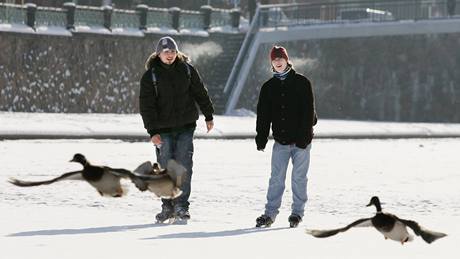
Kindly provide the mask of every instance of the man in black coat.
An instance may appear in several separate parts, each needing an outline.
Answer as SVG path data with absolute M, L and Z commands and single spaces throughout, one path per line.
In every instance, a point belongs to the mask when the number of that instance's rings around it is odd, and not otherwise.
M 301 221 L 304 214 L 304 209 L 307 199 L 307 174 L 309 167 L 311 143 L 313 136 L 313 128 L 317 120 L 315 110 L 313 90 L 310 81 L 304 76 L 295 72 L 290 62 L 286 49 L 280 46 L 274 46 L 270 53 L 273 77 L 263 84 L 261 89 L 257 106 L 256 144 L 258 150 L 263 151 L 266 146 L 271 125 L 274 141 L 271 164 L 271 174 L 267 196 L 267 201 L 264 214 L 256 219 L 257 226 L 268 226 L 273 223 L 279 211 L 284 190 L 287 167 L 290 159 L 292 159 L 293 167 L 291 183 L 293 195 L 292 211 L 289 220 L 291 227 L 296 227 Z
M 140 111 L 145 127 L 151 138 L 151 142 L 156 146 L 157 160 L 164 169 L 169 159 L 174 159 L 188 170 L 181 186 L 182 194 L 174 200 L 162 199 L 162 211 L 156 215 L 157 222 L 163 222 L 171 218 L 186 222 L 190 217 L 188 200 L 190 195 L 193 159 L 193 136 L 196 126 L 196 121 L 199 117 L 196 103 L 204 115 L 208 133 L 213 127 L 213 118 L 214 108 L 197 70 L 188 63 L 188 57 L 179 50 L 176 42 L 170 37 L 162 37 L 158 43 L 155 51 L 146 61 L 146 71 L 143 75 L 140 84 Z

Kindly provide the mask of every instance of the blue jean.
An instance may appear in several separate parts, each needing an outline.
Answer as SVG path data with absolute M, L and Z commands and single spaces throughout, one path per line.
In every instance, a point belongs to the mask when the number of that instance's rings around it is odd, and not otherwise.
M 291 145 L 283 145 L 275 141 L 273 147 L 271 163 L 271 175 L 267 195 L 267 202 L 265 208 L 265 214 L 274 220 L 278 214 L 281 205 L 283 193 L 285 188 L 286 173 L 289 161 L 291 158 L 293 166 L 291 178 L 291 183 L 293 198 L 293 202 L 291 207 L 292 213 L 303 217 L 305 205 L 307 201 L 307 175 L 309 168 L 311 144 L 310 144 L 304 149 L 296 147 L 295 144 Z
M 182 209 L 188 210 L 189 206 L 188 200 L 191 192 L 191 182 L 193 162 L 193 151 L 194 153 L 193 138 L 195 127 L 184 131 L 170 133 L 160 134 L 163 143 L 161 144 L 160 148 L 156 147 L 157 162 L 164 168 L 166 167 L 168 160 L 175 159 L 177 162 L 185 167 L 187 171 L 181 185 L 182 194 L 178 197 L 172 200 L 170 199 L 162 199 L 163 204 L 162 207 L 168 209 L 172 209 L 176 212 Z

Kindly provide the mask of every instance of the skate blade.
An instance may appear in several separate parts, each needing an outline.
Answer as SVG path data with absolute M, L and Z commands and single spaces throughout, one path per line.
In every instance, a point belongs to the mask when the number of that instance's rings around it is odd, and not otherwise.
M 187 219 L 183 219 L 174 218 L 170 219 L 170 223 L 168 224 L 179 225 L 186 225 L 188 224 L 188 220 Z
M 299 222 L 290 222 L 290 228 L 294 228 L 299 227 L 297 226 L 301 223 Z
M 155 224 L 165 225 L 170 224 L 170 221 L 175 218 L 169 218 L 167 219 L 166 219 L 162 221 L 157 220 L 156 219 Z
M 256 224 L 256 228 L 267 228 L 271 227 L 271 224 Z

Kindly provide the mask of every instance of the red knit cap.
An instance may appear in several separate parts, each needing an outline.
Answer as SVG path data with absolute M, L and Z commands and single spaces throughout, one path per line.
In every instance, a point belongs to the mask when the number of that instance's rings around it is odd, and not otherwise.
M 288 54 L 286 49 L 284 47 L 280 46 L 274 46 L 271 50 L 270 55 L 271 61 L 272 61 L 277 58 L 284 58 L 287 62 L 289 59 Z

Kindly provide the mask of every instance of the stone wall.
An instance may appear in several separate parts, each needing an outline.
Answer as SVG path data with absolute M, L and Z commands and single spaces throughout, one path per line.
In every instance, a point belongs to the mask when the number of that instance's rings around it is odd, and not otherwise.
M 314 40 L 280 43 L 288 48 L 289 55 L 297 71 L 307 76 L 312 80 L 316 97 L 317 112 L 321 118 L 393 121 L 428 122 L 460 122 L 460 34 L 432 34 L 422 35 L 391 36 Z M 256 61 L 237 107 L 255 111 L 260 86 L 271 76 L 268 57 L 268 52 L 272 45 L 267 44 L 259 48 Z
M 155 44 L 162 35 L 156 34 L 147 34 L 143 37 L 76 33 L 71 36 L 59 36 L 4 32 L 0 32 L 0 110 L 24 112 L 115 113 L 138 113 L 139 80 L 144 70 L 144 62 L 153 50 Z M 201 74 L 218 111 L 223 110 L 222 91 L 244 37 L 242 33 L 212 33 L 208 36 L 184 35 L 173 36 L 178 42 L 180 50 L 190 56 L 193 64 Z
M 392 36 L 313 40 L 280 43 L 286 46 L 297 71 L 308 76 L 313 82 L 318 113 L 321 118 L 397 121 L 460 122 L 460 34 L 431 34 L 425 35 Z M 69 37 L 6 32 L 0 32 L 0 110 L 30 112 L 63 112 L 138 113 L 138 102 L 139 80 L 144 70 L 144 61 L 153 49 L 153 45 L 162 35 L 148 34 L 144 37 L 76 33 Z M 222 92 L 244 37 L 244 34 L 212 33 L 208 36 L 175 35 L 182 51 L 189 55 L 202 76 L 218 111 L 222 113 L 225 102 Z M 248 80 L 237 107 L 255 111 L 260 86 L 271 76 L 269 67 L 268 54 L 271 44 L 267 44 L 260 47 Z

